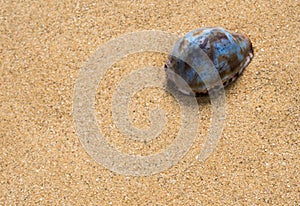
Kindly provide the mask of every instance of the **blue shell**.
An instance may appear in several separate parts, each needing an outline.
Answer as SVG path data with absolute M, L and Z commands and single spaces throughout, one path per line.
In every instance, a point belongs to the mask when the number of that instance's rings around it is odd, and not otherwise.
M 251 42 L 248 37 L 237 33 L 231 32 L 219 27 L 214 27 L 212 28 L 201 28 L 188 33 L 176 43 L 171 53 L 168 58 L 165 68 L 167 74 L 167 78 L 175 83 L 180 91 L 190 95 L 192 94 L 180 86 L 183 85 L 179 83 L 175 76 L 167 71 L 171 70 L 182 77 L 188 84 L 195 93 L 191 95 L 205 94 L 212 88 L 207 88 L 203 81 L 193 68 L 190 67 L 185 60 L 192 55 L 198 50 L 204 51 L 208 58 L 203 58 L 199 56 L 198 60 L 201 65 L 201 61 L 211 61 L 217 70 L 225 87 L 230 83 L 234 81 L 243 71 L 251 61 L 254 55 Z M 176 57 L 171 54 L 176 52 Z

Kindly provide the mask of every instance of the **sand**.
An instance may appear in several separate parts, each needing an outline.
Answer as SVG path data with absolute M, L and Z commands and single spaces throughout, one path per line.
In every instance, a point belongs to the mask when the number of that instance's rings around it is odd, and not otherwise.
M 215 1 L 211 0 L 203 1 L 190 0 L 182 1 L 104 1 L 85 1 L 75 3 L 68 1 L 0 1 L 0 48 L 1 54 L 0 99 L 1 103 L 0 136 L 1 149 L 0 158 L 0 205 L 299 205 L 300 201 L 299 173 L 300 167 L 299 147 L 300 111 L 299 35 L 300 7 L 298 0 L 282 1 Z M 198 27 L 220 26 L 230 30 L 247 34 L 253 43 L 255 56 L 240 78 L 231 86 L 226 89 L 226 123 L 221 139 L 212 154 L 204 161 L 199 161 L 202 146 L 209 129 L 211 114 L 211 103 L 204 100 L 199 102 L 200 123 L 194 143 L 188 152 L 177 164 L 159 173 L 142 177 L 118 174 L 98 163 L 84 149 L 76 132 L 73 120 L 73 93 L 76 80 L 82 67 L 98 48 L 110 40 L 127 33 L 146 30 L 158 30 L 181 35 Z M 133 97 L 129 113 L 133 124 L 140 128 L 147 128 L 149 124 L 149 110 L 159 104 L 166 112 L 168 119 L 166 127 L 158 138 L 146 143 L 129 140 L 114 124 L 111 112 L 111 104 L 112 96 L 118 84 L 125 75 L 142 66 L 156 66 L 162 68 L 167 55 L 163 54 L 146 52 L 126 57 L 109 69 L 98 88 L 96 96 L 96 115 L 100 128 L 107 140 L 112 146 L 125 153 L 148 155 L 164 150 L 174 139 L 180 125 L 180 111 L 175 99 L 163 90 L 149 88 L 141 91 Z

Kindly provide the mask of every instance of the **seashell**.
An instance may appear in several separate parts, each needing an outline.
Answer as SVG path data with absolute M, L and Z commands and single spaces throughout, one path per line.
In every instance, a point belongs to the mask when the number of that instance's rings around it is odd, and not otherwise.
M 176 43 L 165 65 L 165 69 L 168 79 L 175 83 L 178 89 L 182 92 L 189 95 L 195 95 L 204 94 L 214 87 L 208 89 L 203 80 L 203 78 L 211 78 L 208 76 L 199 76 L 197 72 L 187 63 L 191 56 L 199 55 L 194 57 L 200 65 L 204 65 L 210 61 L 210 64 L 214 66 L 217 70 L 223 83 L 224 87 L 237 79 L 248 65 L 254 56 L 251 42 L 247 36 L 240 34 L 228 31 L 220 27 L 213 27 L 211 28 L 201 28 L 188 33 Z M 182 77 L 190 87 L 194 93 L 189 92 L 180 82 L 174 73 L 175 73 Z M 200 50 L 205 53 L 206 58 L 196 53 Z M 176 53 L 176 57 L 172 55 Z

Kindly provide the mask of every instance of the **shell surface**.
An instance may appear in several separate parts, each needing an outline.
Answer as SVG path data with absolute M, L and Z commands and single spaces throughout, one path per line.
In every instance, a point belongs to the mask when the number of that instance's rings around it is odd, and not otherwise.
M 237 78 L 249 64 L 254 56 L 251 42 L 248 37 L 237 33 L 231 32 L 219 27 L 215 27 L 211 28 L 201 28 L 188 33 L 176 43 L 165 65 L 165 69 L 167 74 L 167 78 L 173 82 L 174 82 L 178 89 L 185 94 L 192 95 L 205 94 L 212 88 L 208 88 L 203 81 L 203 76 L 201 79 L 197 72 L 185 61 L 200 50 L 205 53 L 206 58 L 200 57 L 201 55 L 197 57 L 197 61 L 201 64 L 205 63 L 205 61 L 211 61 L 211 62 L 217 70 L 223 83 L 224 87 Z M 178 74 L 189 85 L 193 92 L 192 93 L 184 88 L 174 73 Z M 176 53 L 176 57 L 171 54 Z

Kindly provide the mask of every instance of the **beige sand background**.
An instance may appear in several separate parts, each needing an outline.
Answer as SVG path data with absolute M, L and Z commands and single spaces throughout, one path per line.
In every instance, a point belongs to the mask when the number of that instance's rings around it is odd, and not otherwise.
M 300 7 L 298 0 L 276 1 L 220 1 L 207 0 L 163 1 L 106 1 L 88 1 L 75 2 L 67 1 L 1 1 L 0 6 L 0 52 L 1 56 L 0 99 L 1 103 L 0 136 L 1 149 L 0 158 L 0 205 L 300 205 L 299 169 L 300 89 L 299 59 Z M 116 174 L 96 163 L 83 148 L 75 131 L 72 113 L 73 88 L 81 67 L 98 48 L 110 39 L 129 32 L 148 30 L 160 30 L 181 35 L 191 30 L 206 26 L 221 26 L 233 31 L 245 32 L 253 42 L 255 57 L 238 81 L 226 89 L 227 119 L 222 138 L 213 154 L 204 162 L 197 160 L 210 123 L 210 101 L 200 101 L 200 127 L 194 145 L 183 159 L 176 165 L 161 173 L 145 177 L 133 177 Z M 148 126 L 148 111 L 154 105 L 161 104 L 169 116 L 167 129 L 158 139 L 146 144 L 129 141 L 113 126 L 110 107 L 111 96 L 118 82 L 131 71 L 145 65 L 163 67 L 166 55 L 142 53 L 125 59 L 113 66 L 107 74 L 98 89 L 97 98 L 97 117 L 103 121 L 98 124 L 112 145 L 125 152 L 147 155 L 163 149 L 172 142 L 174 136 L 178 130 L 180 122 L 177 118 L 179 111 L 176 101 L 161 89 L 146 89 L 133 98 L 131 117 L 135 125 L 142 128 Z

